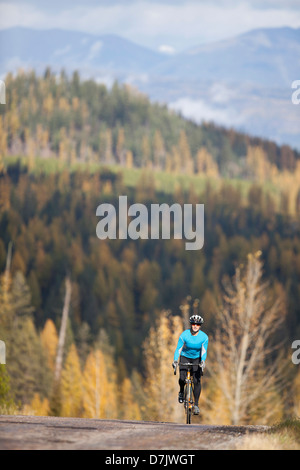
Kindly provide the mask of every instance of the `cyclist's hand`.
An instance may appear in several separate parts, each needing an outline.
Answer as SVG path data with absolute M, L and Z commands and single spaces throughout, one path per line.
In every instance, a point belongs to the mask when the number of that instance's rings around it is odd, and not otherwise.
M 205 361 L 201 361 L 199 365 L 202 370 L 204 370 L 205 366 Z
M 173 369 L 176 369 L 178 365 L 178 361 L 173 361 L 172 365 Z

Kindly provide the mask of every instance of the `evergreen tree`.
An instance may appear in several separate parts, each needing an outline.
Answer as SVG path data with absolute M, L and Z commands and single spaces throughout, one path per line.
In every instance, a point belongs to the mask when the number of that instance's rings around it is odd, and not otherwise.
M 47 365 L 46 357 L 43 351 L 40 339 L 37 334 L 32 319 L 25 317 L 14 322 L 14 329 L 10 330 L 7 336 L 7 369 L 11 382 L 11 388 L 16 401 L 22 403 L 28 403 L 32 400 L 34 393 L 38 393 L 42 396 L 46 396 L 51 388 L 51 375 Z
M 10 379 L 6 369 L 6 366 L 4 364 L 0 364 L 0 412 L 1 414 L 5 414 L 15 407 L 14 402 L 12 396 L 10 384 Z
M 30 301 L 30 293 L 22 273 L 17 272 L 13 278 L 10 291 L 6 294 L 9 295 L 9 320 L 5 330 L 6 332 L 5 339 L 7 346 L 7 371 L 10 378 L 12 392 L 16 402 L 27 403 L 32 399 L 34 393 L 37 392 L 44 396 L 47 395 L 51 380 L 50 370 L 45 366 L 46 360 L 39 337 L 35 328 L 32 315 L 33 311 Z

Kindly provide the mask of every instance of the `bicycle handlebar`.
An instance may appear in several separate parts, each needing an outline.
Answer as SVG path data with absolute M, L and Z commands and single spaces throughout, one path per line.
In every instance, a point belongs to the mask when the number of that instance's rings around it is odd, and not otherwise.
M 180 366 L 194 366 L 198 364 L 188 363 L 177 363 L 177 365 L 172 367 L 174 368 L 174 375 L 176 375 L 177 367 Z M 200 367 L 200 364 L 199 365 Z

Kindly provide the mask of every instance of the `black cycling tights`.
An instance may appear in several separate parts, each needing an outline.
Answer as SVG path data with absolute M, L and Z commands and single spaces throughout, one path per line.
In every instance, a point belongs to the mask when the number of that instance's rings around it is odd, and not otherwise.
M 195 405 L 199 406 L 198 405 L 199 399 L 201 392 L 201 382 L 200 369 L 198 368 L 197 372 L 193 373 L 194 393 Z M 179 383 L 180 387 L 180 392 L 183 393 L 184 389 L 186 375 L 187 371 L 185 370 L 181 370 L 180 373 Z
M 192 368 L 194 369 L 191 373 L 193 377 L 195 406 L 196 405 L 198 406 L 199 399 L 201 392 L 201 380 L 202 372 L 198 365 L 199 361 L 199 360 L 195 361 L 195 360 L 188 359 L 182 356 L 181 357 L 181 363 L 188 362 L 194 362 L 195 364 L 196 365 Z M 183 393 L 184 391 L 185 381 L 187 373 L 187 369 L 182 366 L 180 368 L 180 379 L 179 377 L 180 392 Z

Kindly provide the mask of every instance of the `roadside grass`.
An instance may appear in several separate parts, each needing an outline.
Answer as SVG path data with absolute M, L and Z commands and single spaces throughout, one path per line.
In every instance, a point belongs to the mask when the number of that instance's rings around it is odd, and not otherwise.
M 241 444 L 238 445 L 238 450 L 300 450 L 300 419 L 296 418 L 286 420 L 271 427 L 268 431 L 251 435 L 247 435 L 243 440 Z

